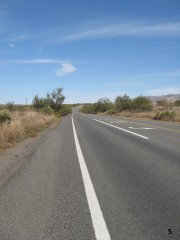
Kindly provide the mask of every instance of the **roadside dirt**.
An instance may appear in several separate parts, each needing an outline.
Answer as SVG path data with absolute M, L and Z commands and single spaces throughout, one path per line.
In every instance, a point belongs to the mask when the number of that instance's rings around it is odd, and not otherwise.
M 8 149 L 7 149 L 0 153 L 0 188 L 1 188 L 7 184 L 7 183 L 16 173 L 26 161 L 30 161 L 34 153 L 39 146 L 48 136 L 52 130 L 56 128 L 57 124 L 58 123 L 55 123 L 42 132 L 38 133 L 36 137 L 34 138 L 29 138 L 25 140 L 22 142 L 17 143 L 12 147 Z

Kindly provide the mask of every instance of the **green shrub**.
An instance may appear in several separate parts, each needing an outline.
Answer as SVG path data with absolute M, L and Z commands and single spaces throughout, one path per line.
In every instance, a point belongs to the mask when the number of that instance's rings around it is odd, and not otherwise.
M 97 113 L 97 104 L 96 103 L 92 104 L 93 103 L 86 103 L 88 104 L 84 104 L 80 111 L 83 113 L 89 113 L 93 114 Z
M 66 115 L 71 113 L 72 112 L 72 108 L 71 105 L 67 105 L 65 104 L 63 105 L 62 105 L 60 110 L 57 112 L 61 115 Z
M 107 110 L 112 108 L 112 102 L 107 98 L 100 98 L 97 102 L 95 106 L 95 111 L 98 112 L 106 112 Z
M 113 108 L 107 110 L 106 113 L 109 114 L 116 114 L 117 112 L 117 110 L 115 106 L 111 107 Z
M 42 111 L 42 112 L 47 114 L 50 115 L 54 113 L 54 111 L 50 106 L 46 106 L 40 110 Z
M 62 105 L 63 101 L 64 103 L 65 97 L 62 93 L 63 89 L 62 88 L 58 88 L 53 91 L 54 92 L 48 93 L 46 95 L 46 99 L 45 99 L 50 107 L 55 111 L 57 112 L 61 109 Z
M 175 119 L 175 112 L 171 112 L 168 111 L 164 112 L 159 112 L 155 115 L 154 119 L 157 120 L 172 121 L 176 120 Z
M 45 106 L 50 106 L 50 108 L 57 112 L 61 109 L 63 101 L 64 101 L 65 97 L 62 93 L 63 89 L 62 88 L 58 88 L 53 91 L 54 92 L 48 93 L 47 93 L 45 98 L 39 98 L 38 95 L 35 95 L 32 102 L 34 108 L 39 110 L 45 108 L 47 107 Z
M 47 100 L 44 98 L 39 98 L 38 95 L 35 95 L 32 102 L 33 103 L 33 107 L 36 109 L 42 109 L 46 107 L 47 106 L 48 106 Z
M 118 96 L 115 100 L 116 109 L 119 111 L 124 111 L 133 109 L 132 108 L 132 101 L 129 97 L 129 96 L 125 94 L 125 95 L 121 97 L 122 96 Z
M 150 111 L 154 108 L 153 107 L 152 101 L 145 97 L 141 96 L 137 97 L 133 100 L 133 105 L 132 105 L 134 110 L 141 111 Z
M 11 116 L 8 110 L 4 110 L 0 112 L 0 124 L 7 122 L 10 123 L 11 119 Z
M 13 111 L 14 109 L 14 102 L 8 102 L 7 104 L 6 102 L 6 107 L 9 111 Z

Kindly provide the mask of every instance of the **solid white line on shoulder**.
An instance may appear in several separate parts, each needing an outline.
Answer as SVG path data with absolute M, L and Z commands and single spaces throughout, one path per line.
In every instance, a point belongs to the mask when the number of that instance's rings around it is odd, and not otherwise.
M 72 124 L 76 148 L 80 166 L 81 171 L 85 189 L 87 199 L 90 211 L 92 222 L 95 233 L 96 239 L 99 240 L 111 240 L 110 235 L 108 230 L 98 201 L 92 182 L 86 165 L 81 149 L 77 135 L 73 119 L 72 117 Z
M 116 126 L 102 121 L 95 119 L 93 119 L 93 120 L 104 124 L 115 128 L 123 131 L 134 135 L 140 137 L 144 139 L 150 139 L 148 137 L 135 133 L 130 131 Z
M 127 127 L 131 129 L 142 130 L 140 129 L 145 130 L 153 130 L 155 128 L 142 127 L 137 128 L 139 127 Z

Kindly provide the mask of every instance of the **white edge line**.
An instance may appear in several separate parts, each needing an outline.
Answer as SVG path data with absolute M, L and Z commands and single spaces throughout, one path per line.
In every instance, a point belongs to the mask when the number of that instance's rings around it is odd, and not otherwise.
M 135 129 L 140 130 L 154 130 L 154 128 L 141 127 L 137 128 L 139 127 L 128 127 L 128 128 L 133 129 L 137 130 Z
M 90 211 L 92 222 L 95 233 L 96 239 L 99 240 L 111 240 L 110 235 L 108 230 L 98 201 L 92 182 L 86 165 L 81 149 L 77 135 L 73 119 L 73 116 L 72 118 L 72 124 L 75 142 L 78 158 L 82 176 L 86 194 L 87 199 Z
M 102 121 L 95 119 L 93 119 L 93 120 L 104 124 L 115 128 L 121 130 L 125 132 L 127 132 L 134 135 L 142 138 L 148 140 L 149 138 L 145 136 L 135 133 L 130 131 L 116 126 Z

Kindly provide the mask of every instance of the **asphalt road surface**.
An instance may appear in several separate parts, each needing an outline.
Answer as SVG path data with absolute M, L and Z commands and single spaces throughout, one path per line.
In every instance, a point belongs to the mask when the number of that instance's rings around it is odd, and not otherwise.
M 130 119 L 111 116 L 87 115 L 79 113 L 78 109 L 75 109 L 72 115 L 64 118 L 57 128 L 50 132 L 32 154 L 32 156 L 0 190 L 0 240 L 80 240 L 159 240 L 180 239 L 180 124 Z

